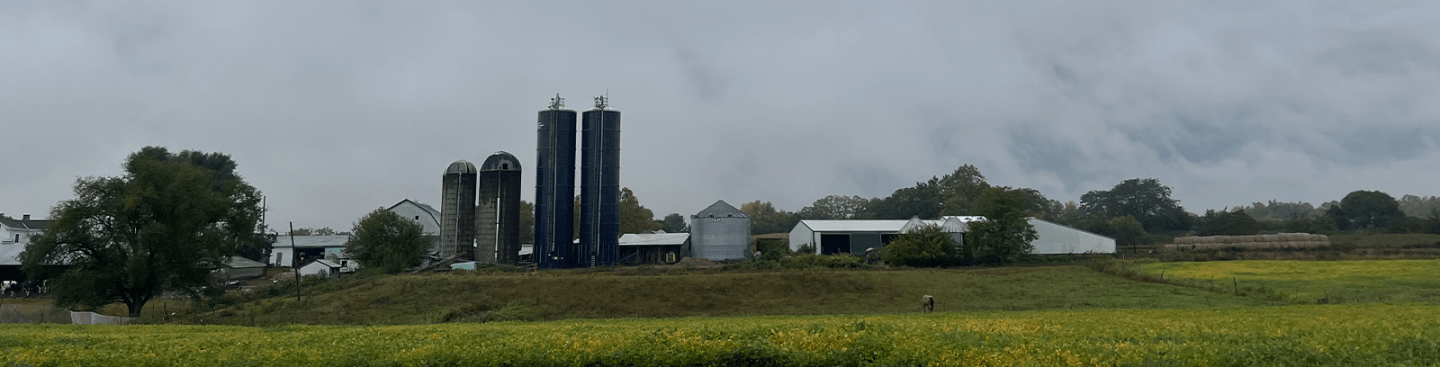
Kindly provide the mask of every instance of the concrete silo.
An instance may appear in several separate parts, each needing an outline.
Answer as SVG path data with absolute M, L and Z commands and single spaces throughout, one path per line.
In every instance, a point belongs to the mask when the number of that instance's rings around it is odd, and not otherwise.
M 519 160 L 508 152 L 500 151 L 487 158 L 479 168 L 479 199 L 476 216 L 476 247 L 475 262 L 488 264 L 495 263 L 515 265 L 519 260 L 520 242 L 520 225 L 521 166 Z
M 616 263 L 619 250 L 619 221 L 618 216 L 620 135 L 621 117 L 619 111 L 608 109 L 607 96 L 596 97 L 595 108 L 584 112 L 582 118 L 581 177 L 579 247 L 578 266 L 607 266 Z
M 442 182 L 441 227 L 439 249 L 439 257 L 444 258 L 455 256 L 462 260 L 473 260 L 476 187 L 477 171 L 475 166 L 468 161 L 460 160 L 451 164 L 444 173 Z
M 748 258 L 750 254 L 749 243 L 751 222 L 750 217 L 722 200 L 718 201 L 690 218 L 692 248 L 691 252 L 693 257 L 717 261 L 724 260 L 735 260 Z
M 536 176 L 535 227 L 534 259 L 540 268 L 569 268 L 575 266 L 576 255 L 572 246 L 575 184 L 575 142 L 576 111 L 564 109 L 563 99 L 557 94 L 547 109 L 539 112 Z

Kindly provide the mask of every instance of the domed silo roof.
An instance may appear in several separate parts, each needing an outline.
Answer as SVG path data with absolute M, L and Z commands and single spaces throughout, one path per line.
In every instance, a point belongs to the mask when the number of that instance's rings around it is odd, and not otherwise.
M 480 168 L 480 171 L 521 171 L 521 166 L 519 161 L 514 155 L 504 151 L 499 151 L 487 158 Z
M 451 174 L 473 174 L 477 173 L 476 167 L 471 163 L 465 160 L 459 160 L 452 163 L 445 172 L 446 175 Z

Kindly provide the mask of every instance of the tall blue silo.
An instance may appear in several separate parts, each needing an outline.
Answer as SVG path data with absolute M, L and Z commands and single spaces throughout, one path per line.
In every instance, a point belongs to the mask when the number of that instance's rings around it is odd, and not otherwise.
M 596 97 L 596 107 L 583 113 L 582 120 L 580 232 L 579 266 L 607 266 L 615 263 L 619 252 L 618 241 L 620 235 L 618 214 L 619 204 L 619 168 L 621 115 L 619 111 L 608 109 L 607 96 Z
M 536 172 L 537 176 L 535 210 L 535 239 L 533 255 L 538 268 L 569 268 L 577 265 L 572 242 L 575 186 L 576 111 L 564 109 L 563 99 L 557 94 L 547 109 L 539 112 Z

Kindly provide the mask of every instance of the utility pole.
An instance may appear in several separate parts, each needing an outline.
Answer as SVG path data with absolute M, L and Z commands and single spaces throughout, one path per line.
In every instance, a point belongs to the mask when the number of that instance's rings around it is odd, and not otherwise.
M 293 221 L 289 222 L 290 236 L 289 236 L 292 243 L 292 269 L 294 269 L 294 274 L 296 289 L 297 302 L 299 302 L 301 297 L 300 286 L 300 277 L 298 259 L 298 248 L 295 247 L 295 243 L 293 225 Z

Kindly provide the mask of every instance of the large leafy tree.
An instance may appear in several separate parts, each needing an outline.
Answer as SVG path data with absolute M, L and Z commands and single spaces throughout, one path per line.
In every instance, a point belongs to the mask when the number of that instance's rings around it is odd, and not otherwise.
M 1132 179 L 1124 181 L 1110 190 L 1097 190 L 1088 192 L 1081 197 L 1081 209 L 1090 215 L 1105 218 L 1131 216 L 1140 222 L 1148 232 L 1178 231 L 1189 230 L 1191 217 L 1179 204 L 1179 201 L 1171 198 L 1171 188 L 1162 184 L 1156 179 L 1150 179 Z
M 663 218 L 661 222 L 662 230 L 668 233 L 684 233 L 689 232 L 689 227 L 686 223 L 684 216 L 678 213 L 671 213 Z
M 93 308 L 116 302 L 126 304 L 130 316 L 139 316 L 144 305 L 164 290 L 174 290 L 198 296 L 209 283 L 212 271 L 222 267 L 228 257 L 245 251 L 268 250 L 269 243 L 260 235 L 259 220 L 262 212 L 260 192 L 246 183 L 234 171 L 236 164 L 225 154 L 189 151 L 173 154 L 161 147 L 147 147 L 130 155 L 123 165 L 125 175 L 117 177 L 90 177 L 78 179 L 74 186 L 75 198 L 61 202 L 51 212 L 52 223 L 45 233 L 30 244 L 22 255 L 22 268 L 28 274 L 50 279 L 57 305 Z M 69 264 L 58 271 L 56 264 Z
M 741 205 L 740 210 L 751 218 L 752 223 L 751 228 L 751 234 L 763 234 L 789 232 L 800 219 L 791 212 L 775 209 L 771 202 L 757 200 L 756 201 L 745 203 Z
M 956 245 L 953 239 L 939 227 L 927 225 L 907 233 L 901 234 L 882 249 L 882 257 L 888 265 L 898 266 L 931 267 L 942 265 L 950 262 L 957 257 Z
M 801 210 L 795 214 L 804 219 L 834 220 L 857 219 L 869 201 L 859 196 L 830 195 L 817 200 L 811 205 L 801 209 Z
M 1405 220 L 1405 213 L 1400 210 L 1398 201 L 1384 192 L 1359 190 L 1349 193 L 1340 201 L 1339 205 L 1330 207 L 1328 214 L 1335 219 L 1337 227 L 1341 230 L 1350 230 L 1370 228 L 1384 229 Z
M 638 199 L 630 189 L 626 188 L 622 188 L 620 192 L 618 213 L 619 219 L 619 229 L 620 233 L 641 233 L 647 231 L 652 231 L 661 229 L 661 224 L 655 221 L 653 211 L 641 205 Z
M 1238 208 L 1232 211 L 1223 210 L 1219 211 L 1209 210 L 1201 217 L 1194 227 L 1198 235 L 1204 236 L 1223 235 L 1253 235 L 1258 233 L 1260 229 L 1259 222 L 1245 211 Z
M 973 258 L 980 261 L 1003 264 L 1027 255 L 1033 251 L 1032 241 L 1038 239 L 1038 234 L 1028 222 L 1025 210 L 1026 194 L 1023 190 L 1012 189 L 1005 187 L 993 187 L 986 190 L 975 203 L 975 214 L 986 217 L 985 221 L 970 223 L 965 246 L 965 254 L 967 259 Z
M 423 262 L 426 251 L 430 244 L 424 236 L 423 226 L 418 222 L 402 217 L 391 211 L 380 208 L 367 214 L 355 223 L 347 241 L 345 252 L 366 268 L 377 269 L 385 273 L 394 274 L 419 265 Z

